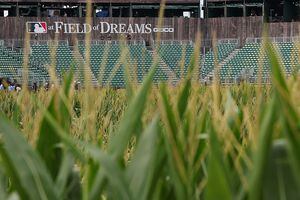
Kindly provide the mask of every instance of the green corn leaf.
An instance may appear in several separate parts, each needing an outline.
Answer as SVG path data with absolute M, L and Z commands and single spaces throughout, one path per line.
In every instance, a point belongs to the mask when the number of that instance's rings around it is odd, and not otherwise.
M 183 155 L 183 149 L 179 142 L 177 138 L 179 133 L 179 128 L 176 122 L 175 115 L 169 102 L 165 85 L 162 85 L 161 89 L 162 117 L 163 121 L 166 126 L 166 132 L 164 135 L 164 142 L 167 154 L 168 162 L 168 166 L 170 169 L 170 174 L 173 185 L 175 189 L 175 193 L 178 199 L 185 199 L 187 196 L 187 192 L 184 186 L 187 182 L 187 178 Z
M 203 137 L 201 138 L 197 138 L 199 141 L 195 149 L 195 153 L 193 161 L 193 167 L 196 167 L 199 162 L 201 162 L 201 157 L 203 154 L 203 153 L 208 146 L 207 145 L 207 139 L 205 137 L 209 134 L 205 132 L 207 129 L 207 125 L 209 122 L 209 116 L 207 111 L 203 110 L 201 115 L 197 121 L 196 128 L 197 126 L 196 130 L 200 132 L 199 133 L 198 137 Z M 195 183 L 196 184 L 199 179 L 200 173 L 196 173 L 196 171 L 193 179 Z
M 242 125 L 243 118 L 243 114 L 232 97 L 231 93 L 228 91 L 227 95 L 227 99 L 224 110 L 225 114 L 223 115 L 227 116 L 227 120 L 228 126 L 232 132 L 235 136 L 238 141 L 242 135 L 241 136 L 240 128 Z
M 276 89 L 277 87 L 277 91 L 281 92 L 285 92 L 288 90 L 283 73 L 280 66 L 281 66 L 279 62 L 278 58 L 275 52 L 272 48 L 272 43 L 271 43 L 267 41 L 266 42 L 265 44 L 268 55 L 268 56 L 270 60 L 271 67 L 270 67 L 272 75 L 272 80 L 275 86 Z
M 88 170 L 88 179 L 85 187 L 84 194 L 84 199 L 94 200 L 98 200 L 100 195 L 101 195 L 104 190 L 106 185 L 107 185 L 107 179 L 103 170 L 98 170 L 100 169 L 99 164 L 97 165 L 90 163 Z
M 66 152 L 63 154 L 62 161 L 58 174 L 56 178 L 55 184 L 60 197 L 66 196 L 65 188 L 67 187 L 68 181 L 68 180 L 71 176 L 72 170 L 73 172 L 74 162 L 75 164 L 74 160 L 73 155 L 70 154 L 72 153 Z
M 133 194 L 135 199 L 149 199 L 147 198 L 150 194 L 150 190 L 152 186 L 151 184 L 154 178 L 155 179 L 154 175 L 156 166 L 160 166 L 160 163 L 157 163 L 158 160 L 156 160 L 157 152 L 163 153 L 163 149 L 159 149 L 158 142 L 158 137 L 160 132 L 158 123 L 159 121 L 157 116 L 142 135 L 139 141 L 132 160 L 129 165 L 126 171 L 127 178 L 129 181 L 131 190 Z
M 21 113 L 20 108 L 18 104 L 15 104 L 13 108 L 14 110 L 13 109 L 13 114 L 12 118 L 17 127 L 21 126 L 20 125 L 21 117 Z
M 100 171 L 102 171 L 105 175 L 105 179 L 107 179 L 107 183 L 110 191 L 113 193 L 109 194 L 116 198 L 117 199 L 132 199 L 132 195 L 130 191 L 128 182 L 126 180 L 125 174 L 119 163 L 114 160 L 114 157 L 103 152 L 97 147 L 94 147 L 87 145 L 89 147 L 85 148 L 90 155 L 93 160 L 98 162 L 101 167 L 100 166 Z M 99 200 L 99 195 L 98 198 Z
M 2 170 L 2 166 L 5 164 L 1 163 L 1 157 L 0 159 L 0 199 L 7 199 L 7 176 L 6 178 L 3 168 Z
M 178 128 L 175 117 L 175 113 L 174 113 L 172 108 L 169 102 L 170 102 L 167 95 L 167 90 L 166 85 L 162 85 L 161 88 L 161 97 L 164 110 L 163 110 L 164 112 L 163 119 L 165 119 L 166 123 L 168 129 L 171 134 L 176 135 Z
M 196 59 L 194 55 L 193 57 L 191 60 L 191 61 L 188 73 L 186 78 L 184 81 L 184 83 L 181 91 L 178 98 L 177 108 L 180 119 L 182 120 L 186 109 L 188 105 L 188 101 L 190 94 L 191 89 L 191 85 L 192 77 L 195 66 L 195 61 Z
M 128 143 L 136 130 L 139 129 L 142 115 L 145 108 L 145 104 L 147 99 L 147 95 L 151 85 L 153 77 L 156 71 L 156 66 L 153 67 L 146 78 L 141 88 L 137 94 L 132 99 L 127 110 L 124 115 L 123 120 L 121 120 L 120 124 L 117 130 L 110 140 L 108 148 L 108 152 L 114 156 L 114 159 L 121 163 L 123 162 L 123 154 L 126 148 Z M 88 185 L 92 185 L 88 195 L 90 200 L 97 200 L 102 190 L 106 180 L 105 176 L 101 170 L 96 173 L 92 183 L 88 183 Z
M 53 200 L 58 199 L 58 193 L 55 187 L 50 175 L 45 166 L 42 160 L 39 156 L 25 140 L 21 135 L 22 135 L 18 130 L 11 125 L 9 121 L 4 118 L 5 117 L 0 116 L 0 132 L 1 140 L 0 153 L 7 172 L 12 179 L 13 185 L 20 195 L 21 199 L 40 200 Z
M 90 192 L 94 186 L 94 182 L 95 182 L 99 182 L 103 179 L 103 176 L 102 176 L 99 178 L 99 176 L 97 176 L 99 171 L 99 165 L 97 161 L 96 163 L 93 159 L 89 159 L 87 163 L 87 165 L 85 171 L 85 176 L 87 177 L 87 181 L 84 182 L 83 191 L 84 199 L 89 199 L 88 196 L 94 196 L 88 193 L 93 193 L 91 192 Z M 96 193 L 101 194 L 103 187 L 101 186 L 99 186 L 97 191 L 93 191 Z M 96 180 L 96 176 L 98 179 L 97 181 Z M 102 175 L 104 174 L 100 174 Z
M 57 129 L 49 123 L 49 122 L 45 117 L 40 128 L 40 133 L 37 144 L 37 150 L 40 154 L 49 170 L 54 181 L 59 171 L 60 166 L 62 161 L 62 150 L 60 146 L 60 142 L 61 142 L 59 135 L 56 133 Z M 57 117 L 59 110 L 57 107 L 57 103 L 58 99 L 56 95 L 52 98 L 52 99 L 49 106 L 47 110 L 51 116 L 57 120 Z
M 115 158 L 120 160 L 121 159 L 129 141 L 135 131 L 138 126 L 139 128 L 139 123 L 144 110 L 148 92 L 151 86 L 153 76 L 157 67 L 153 67 L 150 72 L 137 95 L 133 98 L 125 114 L 124 115 L 123 119 L 120 123 L 119 127 L 114 135 L 110 140 L 108 151 L 114 154 Z
M 224 155 L 222 154 L 221 145 L 219 141 L 218 137 L 213 127 L 211 127 L 210 136 L 210 151 L 208 165 L 208 177 L 207 184 L 205 192 L 205 199 L 208 200 L 222 199 L 223 200 L 229 200 L 233 199 L 233 197 L 231 189 L 231 183 L 229 179 L 229 171 L 226 164 L 224 160 Z
M 79 159 L 81 162 L 85 163 L 86 161 L 86 160 L 85 156 L 81 150 L 76 144 L 75 139 L 74 139 L 71 137 L 69 137 L 68 132 L 65 131 L 57 121 L 51 114 L 48 110 L 45 109 L 43 105 L 39 102 L 38 101 L 38 105 L 44 112 L 44 116 L 49 122 L 56 130 L 59 135 L 62 142 L 65 146 L 69 148 L 69 149 L 75 157 Z M 79 144 L 81 144 L 80 141 Z
M 53 180 L 55 180 L 59 172 L 61 163 L 62 161 L 63 151 L 60 146 L 61 142 L 61 139 L 59 135 L 58 130 L 55 126 L 52 125 L 48 118 L 45 115 L 41 125 L 40 132 L 37 144 L 37 149 L 41 156 L 44 160 L 48 168 L 51 173 Z M 54 94 L 47 110 L 52 117 L 60 126 L 65 132 L 69 132 L 71 117 L 69 113 L 68 106 L 68 98 L 71 85 L 73 77 L 72 73 L 69 74 L 65 80 L 63 89 L 63 93 L 59 96 L 58 94 Z
M 177 108 L 180 119 L 182 120 L 186 109 L 188 105 L 188 101 L 190 93 L 191 87 L 191 79 L 189 79 L 191 78 L 187 79 L 179 96 L 178 101 Z
M 79 171 L 73 169 L 69 175 L 68 178 L 67 186 L 64 193 L 64 199 L 81 200 L 82 198 L 82 194 L 81 177 Z
M 282 139 L 283 140 L 277 140 L 273 143 L 271 152 L 268 156 L 267 161 L 268 163 L 264 173 L 263 182 L 263 199 L 268 200 L 277 200 L 281 199 L 292 200 L 300 199 L 300 195 L 299 190 L 296 183 L 297 176 L 294 176 L 290 160 L 288 156 L 288 144 L 286 140 Z
M 258 147 L 257 151 L 254 154 L 254 166 L 251 173 L 250 178 L 249 196 L 251 200 L 254 200 L 261 199 L 262 195 L 263 179 L 263 174 L 266 167 L 267 160 L 270 149 L 271 148 L 273 131 L 274 131 L 274 124 L 277 120 L 276 101 L 275 97 L 274 99 L 273 97 L 269 105 L 266 109 L 266 112 L 262 119 L 259 136 Z
M 294 175 L 299 178 L 296 178 L 299 190 L 300 188 L 300 178 L 299 174 L 300 168 L 300 137 L 299 133 L 300 129 L 299 118 L 298 112 L 296 107 L 292 104 L 290 92 L 286 83 L 282 72 L 280 68 L 280 63 L 277 56 L 269 44 L 267 48 L 272 67 L 272 76 L 275 83 L 274 85 L 277 96 L 279 100 L 280 106 L 279 108 L 282 110 L 281 119 L 284 129 L 284 133 L 286 134 L 289 144 L 289 154 L 292 162 L 292 166 L 294 170 Z
M 125 66 L 125 78 L 126 88 L 127 96 L 127 100 L 130 101 L 133 96 L 134 95 L 133 86 L 130 79 L 130 71 L 129 66 L 127 63 Z

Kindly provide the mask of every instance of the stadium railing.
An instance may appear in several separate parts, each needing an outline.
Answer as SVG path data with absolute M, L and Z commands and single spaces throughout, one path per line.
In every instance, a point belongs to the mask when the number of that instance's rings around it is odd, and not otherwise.
M 218 44 L 225 44 L 229 43 L 232 44 L 230 43 L 239 44 L 240 42 L 240 40 L 235 38 L 229 38 L 225 39 L 222 39 L 218 40 Z
M 112 44 L 122 44 L 120 43 L 132 44 L 136 45 L 138 44 L 145 45 L 145 41 L 143 40 L 126 40 L 122 41 L 118 40 L 91 40 L 91 44 L 93 45 L 97 45 Z M 78 40 L 78 44 L 83 45 L 87 42 L 84 40 Z
M 30 40 L 30 45 L 53 45 L 64 44 L 68 45 L 69 44 L 68 40 Z M 3 45 L 4 45 L 9 48 L 13 49 L 20 48 L 24 47 L 24 40 L 12 39 L 7 39 L 3 41 Z
M 69 45 L 69 41 L 67 40 L 31 40 L 30 43 L 30 45 L 61 45 L 59 44 Z
M 300 37 L 268 37 L 267 39 L 271 42 L 275 43 L 284 42 L 300 42 Z M 246 43 L 260 43 L 265 39 L 263 38 L 247 38 L 246 41 Z
M 193 45 L 194 43 L 193 41 L 189 40 L 162 40 L 158 43 L 162 44 L 166 44 L 173 45 L 177 44 L 182 45 L 188 44 L 189 45 Z M 152 44 L 155 45 L 156 41 L 155 43 L 154 39 Z

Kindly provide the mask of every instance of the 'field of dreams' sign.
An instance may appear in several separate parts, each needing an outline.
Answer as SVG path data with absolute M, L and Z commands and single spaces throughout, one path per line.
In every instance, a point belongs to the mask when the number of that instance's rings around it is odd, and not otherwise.
M 102 34 L 148 34 L 160 32 L 163 33 L 170 33 L 174 32 L 174 28 L 166 27 L 160 27 L 162 28 L 155 27 L 151 24 L 127 24 L 121 23 L 117 24 L 115 23 L 101 22 L 95 25 L 84 23 L 83 24 L 79 23 L 73 23 L 55 22 L 51 25 L 49 25 L 45 22 L 26 22 L 27 33 L 41 34 L 46 33 L 49 31 L 54 31 L 55 33 L 74 34 L 85 34 L 93 32 L 91 31 L 96 31 Z

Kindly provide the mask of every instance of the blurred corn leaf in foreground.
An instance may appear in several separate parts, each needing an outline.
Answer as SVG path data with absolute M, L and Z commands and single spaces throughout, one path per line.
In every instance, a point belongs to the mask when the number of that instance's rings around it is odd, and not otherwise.
M 0 118 L 1 146 L 0 147 L 0 152 L 2 160 L 2 163 L 6 169 L 7 174 L 12 180 L 12 187 L 17 190 L 18 193 L 22 199 L 58 199 L 58 192 L 50 175 L 43 161 L 39 155 L 26 141 L 23 137 L 21 133 L 7 120 L 2 116 Z

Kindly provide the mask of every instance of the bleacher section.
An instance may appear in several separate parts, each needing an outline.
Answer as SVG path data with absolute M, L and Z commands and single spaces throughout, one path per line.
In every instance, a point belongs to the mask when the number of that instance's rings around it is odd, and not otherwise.
M 218 43 L 216 49 L 217 58 L 215 61 L 215 53 L 213 49 L 211 49 L 206 53 L 202 63 L 200 73 L 200 77 L 203 79 L 213 72 L 215 65 L 217 65 L 223 61 L 228 55 L 236 49 L 237 45 L 237 43 Z
M 22 79 L 23 72 L 26 72 L 24 71 L 23 60 L 23 52 L 20 48 L 20 50 L 15 50 L 7 48 L 1 44 L 0 49 L 0 77 L 9 77 L 18 81 Z M 40 69 L 40 65 L 36 62 L 35 61 L 30 59 L 29 61 L 27 73 L 30 80 L 34 81 L 39 82 L 46 79 L 47 78 L 47 74 L 45 70 Z
M 51 45 L 46 43 L 40 44 L 32 44 L 30 50 L 28 62 L 28 73 L 30 82 L 35 82 L 44 83 L 49 81 L 49 76 L 48 69 L 54 66 L 57 77 L 60 79 L 64 73 L 72 69 L 75 71 L 75 78 L 79 81 L 84 81 L 83 73 L 87 73 L 91 78 L 92 84 L 100 86 L 108 86 L 116 88 L 121 88 L 125 87 L 125 72 L 127 66 L 130 77 L 130 80 L 137 83 L 141 83 L 154 63 L 154 57 L 156 57 L 158 66 L 153 81 L 155 83 L 164 82 L 175 83 L 185 76 L 193 55 L 194 49 L 194 45 L 190 42 L 186 43 L 180 42 L 163 42 L 158 46 L 152 46 L 155 48 L 147 48 L 144 43 L 138 42 L 124 45 L 119 43 L 91 43 L 90 60 L 91 69 L 87 71 L 86 50 L 84 44 L 80 44 L 77 46 L 71 46 L 67 43 L 60 43 L 56 45 Z M 216 47 L 216 60 L 214 51 L 210 49 L 203 54 L 199 64 L 198 76 L 202 80 L 208 80 L 207 77 L 213 77 L 216 65 L 219 69 L 219 76 L 222 83 L 234 83 L 238 80 L 249 80 L 252 82 L 256 82 L 259 76 L 260 68 L 262 73 L 262 79 L 269 79 L 270 75 L 270 62 L 264 51 L 261 51 L 261 43 L 258 41 L 254 41 L 249 40 L 244 46 L 239 47 L 237 41 L 219 42 Z M 24 55 L 22 49 L 9 48 L 2 44 L 0 47 L 0 77 L 7 77 L 21 81 L 23 72 L 24 62 Z M 274 42 L 272 44 L 273 48 L 281 56 L 283 69 L 287 75 L 297 72 L 300 67 L 300 52 L 298 43 L 289 41 Z
M 220 77 L 222 82 L 236 82 L 236 80 L 243 80 L 247 79 L 251 82 L 256 82 L 260 77 L 263 82 L 267 82 L 270 77 L 271 64 L 266 52 L 262 47 L 261 42 L 255 43 L 250 42 L 245 44 L 231 59 L 222 66 L 220 66 Z M 273 42 L 272 45 L 273 50 L 277 52 L 281 59 L 283 70 L 286 74 L 286 75 L 290 75 L 293 71 L 297 72 L 300 67 L 299 64 L 299 50 L 295 43 L 291 42 L 279 42 L 281 43 Z
M 144 77 L 149 71 L 153 63 L 153 57 L 151 53 L 146 49 L 145 45 L 141 44 L 131 44 L 124 46 L 116 44 L 108 44 L 102 45 L 96 44 L 98 45 L 91 45 L 90 58 L 91 69 L 93 73 L 102 86 L 111 86 L 119 88 L 124 87 L 125 83 L 125 67 L 128 67 L 129 74 L 132 80 L 138 83 L 142 82 Z M 154 82 L 166 81 L 168 77 L 161 68 L 159 65 L 154 77 Z M 85 57 L 85 49 L 84 45 L 79 45 L 79 50 L 82 57 Z
M 130 72 L 131 77 L 138 81 L 135 82 L 141 83 L 146 75 L 154 64 L 154 56 L 153 51 L 149 51 L 145 46 L 146 45 L 137 44 L 139 45 L 129 45 L 129 53 L 130 51 L 129 63 L 130 67 L 131 65 Z M 154 82 L 157 83 L 161 81 L 168 81 L 168 76 L 166 72 L 163 68 L 163 66 L 158 64 L 158 66 L 156 72 L 154 76 Z
M 265 52 L 260 53 L 261 45 L 260 43 L 247 43 L 244 47 L 239 50 L 237 54 L 224 65 L 220 68 L 220 76 L 221 80 L 229 82 L 232 82 L 243 74 L 248 73 L 251 77 L 256 75 L 258 72 L 259 65 L 263 66 L 262 67 L 262 74 L 264 78 L 268 78 L 267 77 L 269 73 L 269 61 L 266 56 Z
M 64 71 L 68 71 L 72 65 L 73 64 L 73 60 L 71 50 L 70 50 L 68 45 L 62 44 L 56 46 L 52 46 L 52 52 L 48 44 L 44 44 L 40 45 L 32 45 L 31 50 L 32 48 L 30 60 L 39 63 L 41 70 L 46 71 L 53 64 L 51 61 L 52 56 L 54 59 L 56 68 L 55 69 L 58 75 L 62 74 Z
M 300 70 L 300 41 L 298 44 L 291 42 L 280 42 L 276 44 L 279 50 L 279 53 L 282 59 L 282 63 L 285 68 L 287 74 L 291 74 L 298 71 L 299 68 Z
M 123 87 L 125 83 L 124 82 L 124 67 L 120 65 L 120 61 L 119 61 L 121 53 L 120 47 L 119 45 L 115 45 L 111 44 L 113 45 L 91 45 L 90 58 L 91 70 L 96 78 L 99 80 L 102 86 Z M 85 48 L 83 45 L 79 45 L 79 49 L 82 57 L 85 58 Z
M 6 48 L 3 46 L 1 46 L 0 49 L 0 77 L 14 77 L 14 79 L 17 79 L 19 76 L 19 70 L 22 69 L 22 62 L 10 55 L 10 51 Z
M 178 44 L 174 43 L 176 44 L 160 44 L 159 47 L 155 47 L 158 51 L 160 56 L 169 67 L 176 75 L 179 79 L 186 75 L 188 67 L 189 67 L 191 58 L 193 54 L 194 50 L 193 45 L 189 44 Z

